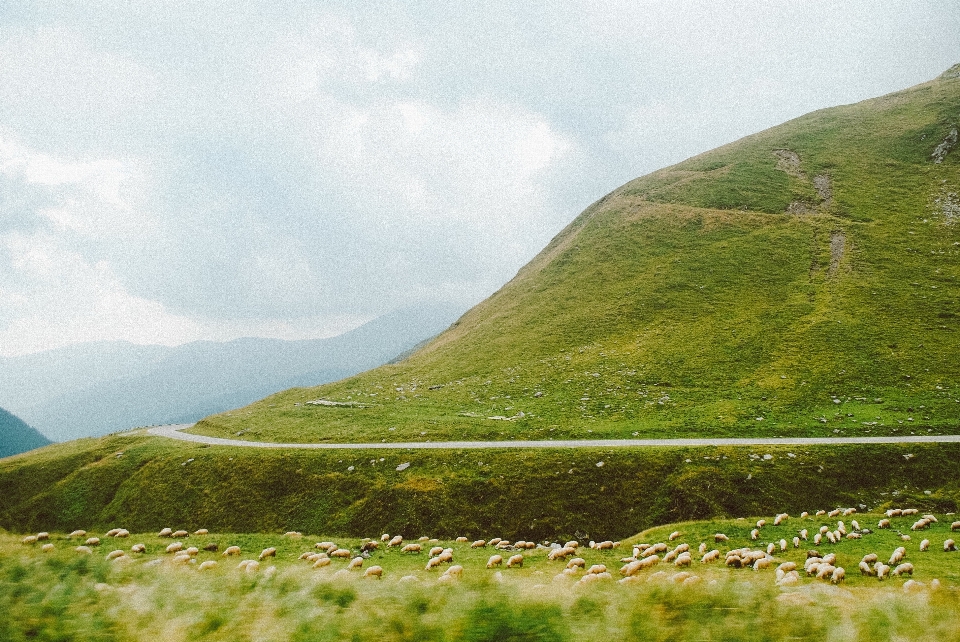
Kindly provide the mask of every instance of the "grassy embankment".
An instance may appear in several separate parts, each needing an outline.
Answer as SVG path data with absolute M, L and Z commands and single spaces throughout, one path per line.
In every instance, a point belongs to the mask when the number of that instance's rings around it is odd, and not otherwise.
M 584 449 L 424 451 L 303 451 L 199 446 L 132 433 L 59 444 L 0 461 L 0 527 L 19 531 L 109 527 L 122 522 L 125 528 L 144 532 L 175 523 L 192 530 L 203 526 L 222 532 L 283 532 L 289 529 L 340 536 L 372 537 L 385 530 L 410 536 L 428 533 L 443 537 L 568 538 L 578 533 L 597 539 L 619 539 L 658 524 L 691 519 L 801 511 L 834 506 L 882 507 L 892 502 L 909 502 L 925 510 L 955 512 L 960 496 L 960 444 L 783 448 Z
M 941 79 L 859 104 L 820 110 L 628 183 L 586 210 L 505 286 L 427 346 L 404 361 L 325 386 L 281 392 L 248 407 L 207 418 L 194 430 L 203 434 L 269 441 L 362 441 L 659 436 L 863 435 L 956 432 L 960 418 L 956 355 L 960 350 L 960 228 L 954 221 L 960 178 L 960 153 L 953 151 L 939 165 L 931 160 L 932 151 L 960 121 L 960 79 Z M 355 407 L 321 407 L 305 403 L 320 398 L 359 405 Z
M 682 533 L 673 543 L 714 546 L 713 533 L 724 532 L 732 539 L 717 547 L 722 551 L 791 538 L 803 527 L 814 533 L 820 524 L 836 527 L 836 519 L 795 517 L 778 527 L 766 525 L 758 542 L 747 539 L 755 519 L 688 523 L 665 526 L 634 536 L 613 551 L 580 550 L 586 565 L 605 564 L 615 577 L 585 585 L 576 582 L 581 576 L 557 578 L 566 562 L 546 560 L 546 550 L 526 551 L 523 568 L 492 570 L 484 568 L 492 549 L 471 550 L 466 543 L 438 542 L 454 549 L 454 562 L 464 567 L 462 580 L 444 586 L 436 581 L 442 570 L 424 571 L 426 555 L 403 555 L 396 549 L 379 549 L 363 565 L 380 565 L 384 571 L 382 580 L 361 579 L 361 570 L 344 575 L 345 559 L 317 571 L 298 557 L 322 537 L 287 538 L 282 536 L 213 534 L 183 539 L 185 545 L 239 545 L 245 550 L 240 559 L 251 559 L 269 545 L 278 548 L 276 558 L 267 558 L 255 574 L 237 570 L 237 559 L 201 550 L 196 561 L 216 560 L 218 568 L 201 572 L 194 565 L 176 565 L 164 549 L 172 540 L 136 534 L 125 540 L 108 539 L 90 556 L 73 552 L 77 542 L 54 532 L 50 554 L 19 543 L 20 536 L 0 535 L 0 637 L 6 640 L 46 639 L 121 640 L 149 639 L 182 640 L 505 640 L 578 640 L 827 639 L 896 640 L 959 639 L 953 623 L 960 614 L 958 552 L 943 553 L 942 542 L 950 536 L 948 517 L 940 515 L 941 522 L 904 543 L 895 531 L 907 531 L 914 518 L 895 518 L 892 530 L 878 530 L 859 539 L 818 547 L 823 554 L 833 550 L 849 576 L 841 589 L 803 575 L 798 586 L 777 588 L 773 570 L 756 571 L 695 562 L 690 571 L 703 580 L 694 585 L 677 585 L 672 576 L 682 570 L 665 563 L 642 573 L 635 584 L 618 584 L 620 558 L 630 554 L 629 543 L 665 541 L 674 528 Z M 904 591 L 904 577 L 883 582 L 860 576 L 855 567 L 864 553 L 877 552 L 883 559 L 902 544 L 923 588 L 914 593 Z M 123 562 L 106 562 L 107 551 L 128 548 L 135 542 L 146 543 L 146 553 Z M 776 561 L 804 561 L 806 546 L 775 553 Z M 854 518 L 864 527 L 875 527 L 879 514 L 843 517 L 849 529 Z M 931 551 L 918 552 L 920 537 L 931 539 Z M 338 545 L 358 550 L 359 540 L 337 540 Z M 404 575 L 413 575 L 420 581 L 399 583 Z M 939 590 L 930 589 L 935 577 L 942 583 Z

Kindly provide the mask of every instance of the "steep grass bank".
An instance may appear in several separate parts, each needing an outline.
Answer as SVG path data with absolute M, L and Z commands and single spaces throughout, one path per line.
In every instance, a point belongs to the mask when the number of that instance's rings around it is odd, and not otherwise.
M 371 536 L 381 531 L 477 537 L 494 533 L 502 537 L 535 540 L 575 536 L 618 539 L 659 524 L 683 520 L 807 510 L 834 506 L 875 507 L 903 500 L 929 510 L 955 511 L 960 497 L 960 444 L 778 448 L 592 449 L 391 451 L 294 451 L 195 446 L 133 433 L 123 434 L 62 444 L 0 461 L 0 527 L 20 531 L 107 527 L 119 523 L 132 530 L 149 531 L 174 523 L 189 529 L 204 527 L 224 532 L 283 532 L 289 529 L 342 536 Z
M 960 226 L 956 222 L 960 172 L 960 153 L 933 156 L 960 123 L 960 79 L 947 74 L 928 83 L 861 103 L 817 111 L 633 181 L 612 192 L 582 213 L 508 284 L 407 360 L 322 387 L 287 391 L 246 407 L 204 419 L 195 430 L 211 435 L 275 441 L 455 439 L 564 436 L 650 436 L 882 434 L 914 430 L 955 433 L 960 425 L 955 356 L 960 350 Z M 308 405 L 319 398 L 344 405 Z

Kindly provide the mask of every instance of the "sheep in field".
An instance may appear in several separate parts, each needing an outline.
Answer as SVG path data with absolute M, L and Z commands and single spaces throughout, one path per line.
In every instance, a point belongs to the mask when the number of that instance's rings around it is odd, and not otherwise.
M 32 545 L 36 543 L 38 538 L 34 535 L 30 535 L 25 537 L 22 539 L 22 544 L 27 545 Z
M 50 543 L 46 543 L 41 547 L 41 551 L 45 553 L 54 552 L 55 548 L 54 544 Z
M 134 553 L 145 553 L 146 549 L 145 544 L 141 543 L 137 543 L 132 546 L 130 550 Z
M 524 559 L 522 555 L 518 554 L 512 556 L 507 560 L 506 564 L 506 568 L 511 568 L 515 566 L 522 567 Z
M 220 549 L 218 544 L 214 542 L 211 542 L 204 545 L 203 550 L 210 552 L 216 552 Z
M 180 552 L 183 548 L 183 544 L 180 542 L 174 542 L 167 546 L 165 550 L 168 554 Z
M 222 556 L 238 556 L 241 554 L 241 550 L 239 546 L 230 546 L 222 552 Z
M 381 566 L 376 565 L 370 567 L 366 569 L 363 576 L 366 578 L 382 579 L 383 570 Z
M 930 541 L 927 539 L 923 539 L 919 545 L 919 549 L 921 552 L 926 551 L 929 549 Z
M 471 544 L 471 548 L 482 548 L 486 546 L 486 541 L 484 540 L 476 540 Z
M 109 553 L 106 557 L 107 560 L 112 560 L 116 559 L 125 555 L 125 552 L 121 550 L 114 550 Z
M 87 533 L 85 530 L 74 530 L 74 531 L 70 533 L 69 537 L 70 539 L 77 538 L 81 538 L 86 537 Z
M 92 547 L 96 546 L 100 546 L 101 542 L 100 543 L 100 538 L 96 537 L 90 537 L 85 541 L 85 545 L 88 546 Z
M 729 537 L 726 535 L 722 533 L 717 533 L 714 535 L 715 543 L 718 543 L 725 542 L 729 541 Z
M 443 547 L 438 546 L 432 547 L 429 552 L 430 557 L 434 557 L 438 555 L 444 551 Z
M 960 521 L 954 521 L 951 525 L 951 531 L 956 531 L 960 530 Z
M 906 554 L 906 549 L 903 547 L 898 547 L 891 555 L 888 565 L 895 566 L 901 563 L 904 558 Z
M 719 550 L 714 549 L 704 554 L 701 559 L 701 563 L 710 563 L 718 560 L 720 555 Z
M 465 543 L 469 541 L 467 537 L 462 536 L 458 536 L 455 541 L 458 543 Z
M 332 560 L 328 557 L 322 557 L 317 559 L 316 559 L 312 567 L 312 568 L 317 569 L 322 568 L 331 564 Z
M 692 562 L 692 557 L 689 552 L 684 552 L 679 555 L 674 563 L 677 567 L 690 566 Z
M 957 547 L 955 541 L 952 539 L 948 539 L 944 541 L 943 548 L 944 552 L 956 551 Z
M 680 531 L 674 531 L 669 535 L 668 540 L 668 541 L 672 541 L 680 537 L 681 535 Z
M 859 562 L 859 569 L 862 575 L 867 576 L 874 576 L 877 574 L 875 569 L 871 568 L 869 563 L 863 561 Z
M 841 567 L 836 567 L 832 573 L 830 579 L 831 583 L 836 584 L 842 583 L 845 579 L 845 569 Z
M 874 566 L 878 580 L 882 581 L 888 577 L 890 572 L 890 566 L 886 565 L 881 562 L 877 561 Z
M 170 528 L 164 528 L 158 533 L 158 537 L 163 538 L 172 538 L 173 534 L 173 530 Z
M 891 575 L 900 576 L 904 574 L 908 574 L 912 576 L 914 569 L 913 565 L 908 562 L 897 565 L 892 572 L 891 570 Z
M 92 554 L 92 549 L 88 546 L 84 545 L 80 545 L 75 548 L 75 552 L 82 554 Z
M 217 567 L 217 562 L 213 560 L 208 560 L 203 562 L 199 565 L 198 570 L 202 571 L 211 570 Z
M 349 549 L 337 549 L 330 552 L 329 555 L 332 558 L 345 559 L 354 557 Z
M 566 568 L 568 569 L 585 568 L 585 560 L 582 558 L 576 557 L 578 558 L 574 558 L 567 563 Z
M 422 549 L 422 545 L 416 543 L 408 544 L 401 549 L 401 553 L 412 553 L 419 554 Z
M 262 551 L 258 557 L 258 560 L 262 561 L 264 559 L 268 557 L 275 557 L 277 551 L 275 547 L 270 547 L 262 550 Z
M 350 562 L 347 567 L 349 570 L 353 570 L 361 568 L 365 559 L 361 557 L 354 557 Z
M 878 529 L 887 529 L 891 527 L 891 523 L 889 519 L 884 518 L 884 519 L 879 520 L 878 525 Z
M 402 536 L 397 535 L 392 538 L 388 543 L 388 547 L 394 547 L 402 545 L 403 540 Z
M 607 569 L 605 565 L 601 564 L 595 564 L 585 571 L 589 574 L 597 574 L 606 573 Z
M 490 557 L 486 565 L 487 569 L 502 565 L 503 561 L 503 556 L 496 554 Z
M 208 529 L 204 528 L 203 528 L 196 530 L 193 535 L 201 536 L 208 535 L 209 533 Z

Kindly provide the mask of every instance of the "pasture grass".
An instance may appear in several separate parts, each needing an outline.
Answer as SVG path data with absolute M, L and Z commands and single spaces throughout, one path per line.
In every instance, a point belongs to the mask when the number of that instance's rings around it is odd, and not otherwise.
M 756 518 L 668 524 L 633 536 L 611 551 L 579 549 L 587 565 L 605 564 L 615 577 L 585 585 L 567 577 L 556 578 L 566 562 L 546 560 L 546 550 L 526 551 L 523 568 L 485 569 L 490 550 L 445 540 L 436 544 L 454 548 L 454 562 L 464 567 L 462 580 L 448 584 L 437 582 L 441 571 L 423 570 L 427 555 L 402 554 L 396 548 L 375 550 L 363 566 L 380 565 L 384 570 L 383 580 L 363 579 L 359 571 L 343 575 L 344 560 L 318 571 L 296 558 L 325 538 L 356 551 L 361 540 L 306 535 L 296 539 L 277 535 L 216 533 L 184 539 L 184 545 L 237 544 L 245 549 L 240 559 L 201 551 L 197 561 L 218 560 L 218 568 L 200 573 L 197 565 L 174 565 L 162 549 L 172 541 L 149 532 L 121 540 L 106 539 L 92 555 L 79 555 L 64 534 L 51 534 L 56 550 L 50 554 L 20 543 L 22 535 L 0 534 L 0 638 L 7 640 L 546 640 L 730 640 L 839 639 L 894 640 L 959 639 L 953 623 L 960 614 L 958 554 L 941 552 L 942 541 L 950 536 L 949 516 L 939 515 L 940 522 L 921 534 L 933 542 L 929 553 L 918 552 L 919 533 L 905 543 L 895 531 L 907 532 L 914 518 L 894 518 L 892 530 L 876 530 L 862 538 L 819 547 L 822 552 L 835 551 L 848 581 L 839 587 L 804 576 L 799 586 L 777 588 L 773 571 L 737 570 L 695 562 L 691 571 L 703 579 L 693 586 L 674 584 L 670 577 L 679 570 L 666 563 L 642 573 L 639 583 L 618 584 L 620 558 L 630 554 L 630 543 L 665 541 L 672 530 L 682 533 L 671 545 L 684 542 L 695 549 L 701 540 L 713 548 L 713 533 L 725 532 L 731 540 L 717 547 L 722 551 L 793 537 L 801 528 L 836 527 L 836 519 L 793 517 L 780 527 L 764 526 L 759 542 L 747 539 Z M 923 589 L 906 593 L 903 577 L 882 582 L 858 575 L 855 564 L 865 552 L 877 552 L 883 558 L 903 543 Z M 126 562 L 107 562 L 104 555 L 113 548 L 128 549 L 135 541 L 147 544 L 146 554 Z M 253 558 L 268 545 L 278 549 L 254 574 L 237 569 L 237 560 Z M 879 514 L 860 514 L 842 518 L 849 529 L 854 518 L 865 528 L 876 526 Z M 806 547 L 776 553 L 777 561 L 803 561 Z M 938 591 L 930 588 L 934 577 L 942 582 Z M 409 574 L 417 578 L 413 583 L 398 581 Z

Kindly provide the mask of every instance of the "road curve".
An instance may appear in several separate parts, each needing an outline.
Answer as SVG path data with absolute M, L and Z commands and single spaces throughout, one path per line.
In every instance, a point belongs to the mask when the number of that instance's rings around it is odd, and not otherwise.
M 599 447 L 608 448 L 669 447 L 726 446 L 794 446 L 853 444 L 897 444 L 960 443 L 960 435 L 849 437 L 833 437 L 733 438 L 653 439 L 622 439 L 552 440 L 472 441 L 351 443 L 279 443 L 236 440 L 199 435 L 181 432 L 195 424 L 182 424 L 150 427 L 148 434 L 202 444 L 239 447 L 305 449 L 435 449 L 564 448 Z

